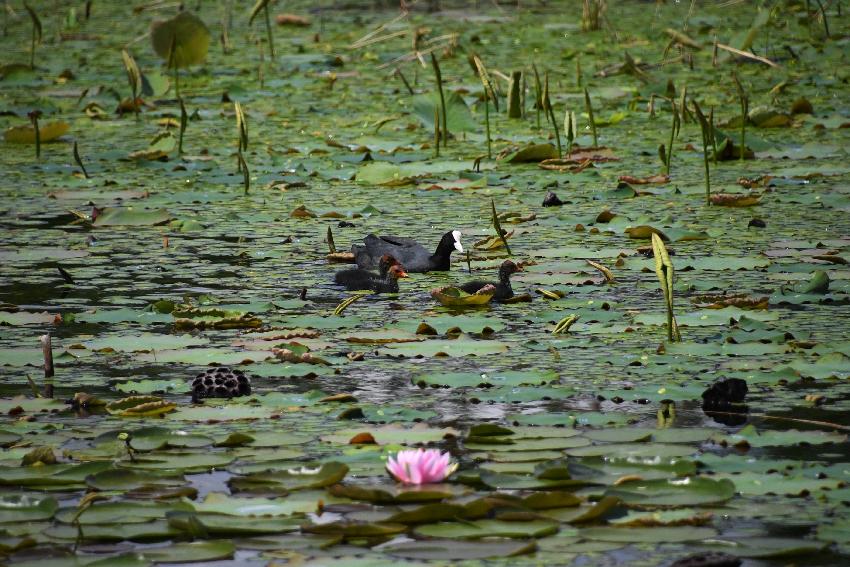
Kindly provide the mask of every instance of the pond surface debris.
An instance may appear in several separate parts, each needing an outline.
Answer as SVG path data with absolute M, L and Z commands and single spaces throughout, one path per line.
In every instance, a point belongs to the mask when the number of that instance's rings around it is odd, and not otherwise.
M 359 567 L 422 565 L 840 565 L 850 563 L 850 269 L 850 34 L 845 3 L 774 0 L 763 2 L 402 2 L 141 2 L 6 3 L 0 45 L 0 166 L 0 563 L 19 566 L 276 565 Z M 366 249 L 371 272 L 339 277 Z M 401 263 L 375 271 L 385 253 Z

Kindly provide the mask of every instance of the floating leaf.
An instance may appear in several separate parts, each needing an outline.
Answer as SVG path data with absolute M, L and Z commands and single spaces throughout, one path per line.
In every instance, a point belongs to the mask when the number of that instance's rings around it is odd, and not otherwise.
M 169 222 L 173 217 L 169 212 L 163 209 L 155 210 L 149 210 L 132 207 L 124 208 L 108 208 L 103 210 L 94 221 L 93 225 L 98 227 L 107 226 L 133 226 L 160 225 Z
M 551 159 L 557 159 L 559 156 L 556 148 L 551 144 L 533 144 L 520 148 L 511 148 L 500 153 L 498 159 L 503 160 L 509 163 L 520 163 L 539 162 Z
M 210 42 L 210 32 L 202 20 L 187 11 L 181 11 L 175 16 L 168 20 L 154 22 L 151 27 L 151 38 L 154 51 L 172 67 L 181 68 L 200 63 L 205 60 Z
M 148 417 L 159 416 L 172 411 L 176 408 L 176 404 L 164 400 L 155 396 L 132 396 L 118 400 L 107 405 L 106 408 L 110 413 L 124 417 Z
M 495 520 L 479 520 L 474 522 L 454 523 L 442 523 L 420 526 L 413 531 L 418 535 L 427 537 L 457 539 L 477 539 L 495 537 L 518 538 L 536 538 L 557 533 L 559 525 L 555 522 L 542 521 L 510 522 Z
M 34 126 L 28 124 L 8 128 L 4 134 L 5 141 L 10 143 L 29 144 L 36 144 L 36 138 Z M 39 142 L 42 143 L 53 141 L 65 134 L 70 128 L 69 124 L 63 121 L 55 121 L 42 124 L 39 124 Z
M 713 193 L 710 197 L 711 204 L 718 206 L 733 207 L 749 207 L 761 203 L 761 195 L 745 194 Z
M 731 481 L 725 479 L 717 480 L 701 477 L 688 477 L 681 479 L 634 480 L 621 483 L 607 490 L 606 495 L 618 498 L 627 505 L 637 505 L 643 507 L 698 506 L 721 503 L 733 497 L 736 491 L 735 486 Z
M 146 149 L 135 151 L 129 154 L 129 159 L 140 160 L 148 160 L 152 161 L 166 158 L 177 149 L 178 141 L 169 131 L 165 133 L 157 136 Z
M 143 557 L 148 560 L 159 563 L 190 563 L 221 560 L 233 558 L 236 548 L 232 542 L 225 540 L 212 540 L 208 541 L 182 542 L 171 544 L 165 547 L 151 548 L 143 550 Z
M 0 497 L 0 524 L 42 521 L 50 520 L 58 509 L 58 503 L 56 499 L 52 497 L 34 497 L 26 495 L 13 495 Z
M 523 555 L 534 552 L 537 548 L 535 541 L 525 542 L 516 542 L 497 538 L 493 538 L 484 542 L 432 539 L 424 541 L 409 541 L 393 544 L 384 548 L 388 554 L 413 560 L 437 560 L 448 561 L 480 560 L 491 558 L 498 559 Z
M 448 92 L 445 96 L 447 127 L 450 132 L 469 132 L 478 130 L 479 126 L 473 118 L 468 107 L 461 96 L 454 92 Z M 433 131 L 435 110 L 439 113 L 440 105 L 439 92 L 414 96 L 412 105 L 413 112 L 427 129 Z
M 473 294 L 469 294 L 455 287 L 451 286 L 438 288 L 431 291 L 431 296 L 439 301 L 442 305 L 450 307 L 480 306 L 489 303 L 496 291 L 495 287 L 491 285 L 486 285 Z
M 679 527 L 628 528 L 624 527 L 594 527 L 581 530 L 580 535 L 589 540 L 629 543 L 677 543 L 693 541 L 700 541 L 714 538 L 717 534 L 716 530 L 706 527 L 698 527 L 685 526 Z

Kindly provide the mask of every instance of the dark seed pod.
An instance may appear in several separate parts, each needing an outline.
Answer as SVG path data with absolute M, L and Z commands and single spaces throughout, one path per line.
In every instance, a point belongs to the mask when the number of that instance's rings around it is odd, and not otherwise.
M 747 421 L 748 406 L 744 403 L 748 390 L 747 381 L 737 378 L 719 379 L 702 393 L 702 409 L 716 421 L 730 426 L 741 425 Z
M 217 367 L 208 369 L 199 374 L 192 382 L 192 399 L 196 402 L 204 398 L 230 398 L 251 395 L 251 383 L 249 377 L 240 370 L 223 367 Z
M 737 378 L 720 379 L 713 384 L 702 393 L 704 403 L 712 405 L 721 405 L 739 403 L 743 402 L 748 392 L 748 386 L 745 380 Z
M 545 207 L 561 206 L 563 203 L 553 191 L 548 191 L 543 201 L 542 206 Z

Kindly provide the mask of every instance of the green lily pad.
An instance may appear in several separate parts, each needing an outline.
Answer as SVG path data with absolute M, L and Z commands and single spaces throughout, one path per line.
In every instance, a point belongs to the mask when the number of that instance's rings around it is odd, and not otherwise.
M 450 132 L 477 131 L 480 127 L 473 118 L 468 107 L 461 96 L 454 92 L 444 93 L 447 121 L 447 127 Z M 439 93 L 434 93 L 418 95 L 413 98 L 413 112 L 427 129 L 433 131 L 435 112 L 440 112 L 441 104 Z
M 210 41 L 210 33 L 204 22 L 194 15 L 187 11 L 181 11 L 174 17 L 168 20 L 154 22 L 151 28 L 151 40 L 155 52 L 172 67 L 182 68 L 203 62 L 206 57 Z
M 124 208 L 108 208 L 103 210 L 97 217 L 93 224 L 97 227 L 128 226 L 141 226 L 160 225 L 169 222 L 173 217 L 169 212 L 163 209 L 153 210 L 149 210 L 132 207 Z
M 189 502 L 196 512 L 243 516 L 273 516 L 290 515 L 298 513 L 303 514 L 315 511 L 317 507 L 317 502 L 296 501 L 284 498 L 271 499 L 257 498 L 238 498 L 219 493 L 212 493 L 207 495 L 203 502 Z
M 713 538 L 717 535 L 717 531 L 711 528 L 705 527 L 682 526 L 678 527 L 627 528 L 623 527 L 594 527 L 582 529 L 579 534 L 584 538 L 590 540 L 598 540 L 610 542 L 637 543 L 677 543 L 695 541 L 700 541 Z
M 326 487 L 341 482 L 348 472 L 349 467 L 343 463 L 329 462 L 317 467 L 306 466 L 271 472 L 254 474 L 231 480 L 231 487 L 243 490 L 251 490 L 292 491 Z
M 301 517 L 274 517 L 252 516 L 236 516 L 227 514 L 205 513 L 199 513 L 183 511 L 170 512 L 167 517 L 168 525 L 178 533 L 183 532 L 191 533 L 199 528 L 210 535 L 219 536 L 244 536 L 268 534 L 277 534 L 298 531 L 305 519 Z
M 534 552 L 536 548 L 535 542 L 519 542 L 494 538 L 489 539 L 485 542 L 471 541 L 458 541 L 454 539 L 438 539 L 434 538 L 423 541 L 409 541 L 391 545 L 385 549 L 388 554 L 412 560 L 424 560 L 453 561 L 476 560 L 494 558 L 514 557 Z
M 120 466 L 131 469 L 143 470 L 193 472 L 205 472 L 226 466 L 233 462 L 234 458 L 224 453 L 202 452 L 195 453 L 191 452 L 183 452 L 179 453 L 152 453 L 143 457 L 139 456 L 133 461 L 121 461 Z
M 158 563 L 190 563 L 221 560 L 233 558 L 236 548 L 232 541 L 222 540 L 202 541 L 173 543 L 166 547 L 145 549 L 143 553 L 144 558 Z
M 496 520 L 477 520 L 479 521 L 461 523 L 453 522 L 440 523 L 421 526 L 414 529 L 416 535 L 435 538 L 462 539 L 478 539 L 494 537 L 516 538 L 520 539 L 527 538 L 538 538 L 557 533 L 559 528 L 556 522 L 539 521 L 511 522 Z
M 177 536 L 181 533 L 172 527 L 164 520 L 158 520 L 144 523 L 122 523 L 106 525 L 95 524 L 86 526 L 83 532 L 83 541 L 92 542 L 117 542 L 125 540 L 142 542 L 167 540 Z M 78 531 L 76 527 L 69 525 L 61 525 L 51 527 L 45 530 L 44 534 L 51 538 L 68 542 L 75 542 L 78 537 Z
M 482 356 L 504 352 L 508 349 L 509 345 L 503 342 L 492 340 L 477 340 L 463 337 L 452 340 L 437 340 L 433 339 L 426 341 L 414 343 L 389 344 L 378 351 L 382 354 L 395 357 L 449 357 Z
M 41 521 L 50 520 L 58 509 L 58 503 L 56 499 L 52 497 L 37 498 L 25 495 L 18 496 L 4 496 L 0 498 L 0 524 Z
M 607 490 L 606 495 L 617 497 L 627 505 L 654 506 L 695 506 L 721 503 L 735 496 L 735 484 L 727 480 L 715 480 L 703 477 L 687 477 L 678 479 L 638 480 L 627 481 Z

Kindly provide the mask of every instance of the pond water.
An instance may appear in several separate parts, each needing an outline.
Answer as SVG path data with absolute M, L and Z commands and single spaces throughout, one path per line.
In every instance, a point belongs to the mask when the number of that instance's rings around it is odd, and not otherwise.
M 666 565 L 697 552 L 723 552 L 750 564 L 838 565 L 849 552 L 850 282 L 848 23 L 840 3 L 772 2 L 719 4 L 611 2 L 597 30 L 583 31 L 581 3 L 444 3 L 437 12 L 415 4 L 407 15 L 384 3 L 269 3 L 275 54 L 271 58 L 263 9 L 230 2 L 184 2 L 205 25 L 178 13 L 177 4 L 103 2 L 59 2 L 9 6 L 0 43 L 7 56 L 0 69 L 0 166 L 0 559 L 15 565 L 453 565 Z M 328 234 L 339 253 L 371 233 L 412 237 L 431 251 L 453 229 L 463 233 L 449 272 L 410 273 L 396 294 L 367 295 L 336 311 L 352 293 L 335 284 Z M 389 455 L 418 445 L 448 451 L 460 467 L 445 483 L 411 488 L 396 483 L 384 470 Z M 507 257 L 523 267 L 511 280 L 514 293 L 530 300 L 462 308 L 440 306 L 430 290 L 476 279 L 494 280 Z M 251 380 L 251 395 L 193 401 L 190 384 L 199 373 L 214 366 L 239 369 Z M 654 258 L 662 245 L 676 276 L 668 290 L 681 341 L 669 341 L 667 304 Z M 430 53 L 439 60 L 450 134 L 446 147 L 434 148 L 434 117 L 441 111 Z M 507 117 L 510 72 L 522 71 L 518 118 Z M 56 376 L 44 378 L 40 336 L 50 333 Z M 536 68 L 559 133 L 537 108 Z M 713 120 L 714 147 L 704 146 L 696 105 Z M 658 145 L 670 149 L 674 111 L 682 117 L 665 176 Z M 474 54 L 488 71 L 498 111 L 475 70 Z M 741 162 L 741 95 L 747 96 L 746 158 Z M 179 47 L 179 64 L 179 101 L 167 50 Z M 702 396 L 746 382 L 745 397 Z M 575 136 L 570 149 L 563 116 L 575 112 Z M 133 113 L 133 65 L 142 99 Z M 29 69 L 35 18 L 41 31 Z M 208 39 L 204 62 L 190 61 Z M 706 205 L 706 160 L 713 203 Z M 542 207 L 551 190 L 562 204 Z M 510 248 L 496 236 L 495 213 Z

